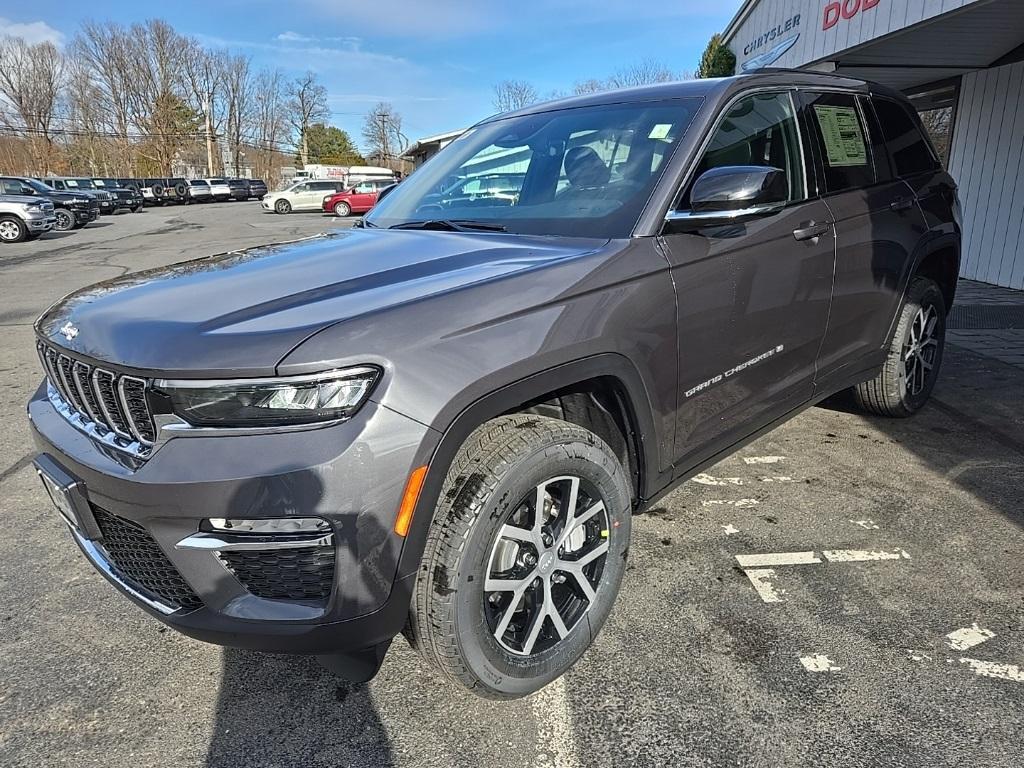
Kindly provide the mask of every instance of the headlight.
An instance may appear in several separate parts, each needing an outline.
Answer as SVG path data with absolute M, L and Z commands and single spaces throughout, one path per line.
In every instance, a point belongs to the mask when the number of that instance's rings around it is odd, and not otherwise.
M 26 211 L 38 211 L 42 210 L 42 203 L 36 202 L 30 203 L 23 203 L 22 206 Z
M 348 418 L 362 406 L 380 375 L 379 369 L 372 367 L 357 367 L 304 376 L 222 381 L 195 381 L 183 380 L 154 382 L 156 391 L 167 396 L 174 413 L 194 426 L 213 427 L 256 427 L 307 424 Z

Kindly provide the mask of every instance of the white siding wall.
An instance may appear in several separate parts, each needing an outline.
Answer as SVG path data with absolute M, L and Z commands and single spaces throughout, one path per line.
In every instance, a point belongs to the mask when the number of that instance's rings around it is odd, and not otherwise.
M 877 6 L 858 13 L 850 20 L 843 19 L 827 30 L 823 29 L 825 0 L 761 0 L 727 44 L 737 57 L 737 70 L 744 61 L 764 53 L 776 43 L 789 38 L 798 31 L 800 36 L 794 47 L 771 65 L 779 67 L 798 67 L 827 58 L 833 54 L 975 2 L 980 0 L 880 0 Z M 745 53 L 745 49 L 753 42 L 797 14 L 801 17 L 797 30 L 775 35 L 771 40 Z
M 958 182 L 964 217 L 964 238 L 961 275 L 965 277 L 1011 288 L 1024 289 L 1024 148 L 1024 62 L 969 74 L 963 77 L 949 164 L 950 172 Z

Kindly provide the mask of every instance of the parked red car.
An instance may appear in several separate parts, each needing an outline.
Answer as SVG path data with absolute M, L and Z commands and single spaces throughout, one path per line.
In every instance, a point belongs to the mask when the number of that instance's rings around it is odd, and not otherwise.
M 339 216 L 347 216 L 353 213 L 363 213 L 370 210 L 376 203 L 381 190 L 395 183 L 393 179 L 378 179 L 361 182 L 354 187 L 324 198 L 322 207 L 325 212 L 332 212 Z

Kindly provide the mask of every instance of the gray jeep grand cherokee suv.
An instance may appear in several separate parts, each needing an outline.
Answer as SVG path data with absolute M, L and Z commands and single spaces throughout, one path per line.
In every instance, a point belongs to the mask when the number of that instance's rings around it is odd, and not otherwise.
M 566 671 L 589 646 L 611 610 L 625 568 L 632 514 L 692 475 L 826 396 L 850 388 L 863 409 L 882 416 L 908 416 L 922 407 L 935 383 L 958 272 L 960 229 L 956 191 L 905 99 L 871 83 L 807 73 L 766 73 L 590 95 L 535 106 L 480 122 L 388 194 L 358 226 L 341 234 L 213 256 L 119 278 L 75 293 L 46 310 L 35 327 L 46 379 L 28 404 L 42 481 L 88 560 L 137 605 L 181 632 L 211 642 L 261 650 L 315 654 L 352 679 L 368 679 L 399 632 L 452 680 L 486 697 L 528 695 Z M 445 197 L 454 180 L 500 171 L 518 179 L 515 194 Z

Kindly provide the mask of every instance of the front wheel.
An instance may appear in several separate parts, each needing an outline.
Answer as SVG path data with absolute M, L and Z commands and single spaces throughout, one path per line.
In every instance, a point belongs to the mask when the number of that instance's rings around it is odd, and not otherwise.
M 348 217 L 351 213 L 351 208 L 349 204 L 345 202 L 338 202 L 334 207 L 334 212 L 337 216 L 342 217 Z
M 62 232 L 69 231 L 75 228 L 76 222 L 74 214 L 69 210 L 62 208 L 57 208 L 54 212 L 55 221 L 54 230 Z
M 623 576 L 631 526 L 630 496 L 625 471 L 611 448 L 593 433 L 576 425 L 548 417 L 520 414 L 489 420 L 469 436 L 448 471 L 428 537 L 412 610 L 412 638 L 420 652 L 449 678 L 481 696 L 500 699 L 517 698 L 535 692 L 567 671 L 586 651 L 612 609 Z
M 932 279 L 918 276 L 913 278 L 907 292 L 888 351 L 887 359 L 880 373 L 875 378 L 854 387 L 854 399 L 859 407 L 876 415 L 892 417 L 908 417 L 920 410 L 928 400 L 938 376 L 943 354 L 946 325 L 946 309 L 944 297 L 940 288 Z
M 286 214 L 291 212 L 292 208 L 290 203 L 286 200 L 281 199 L 277 201 L 274 206 L 276 213 L 281 214 Z
M 0 218 L 0 241 L 12 243 L 20 242 L 27 239 L 28 232 L 27 228 L 21 220 L 13 216 Z

